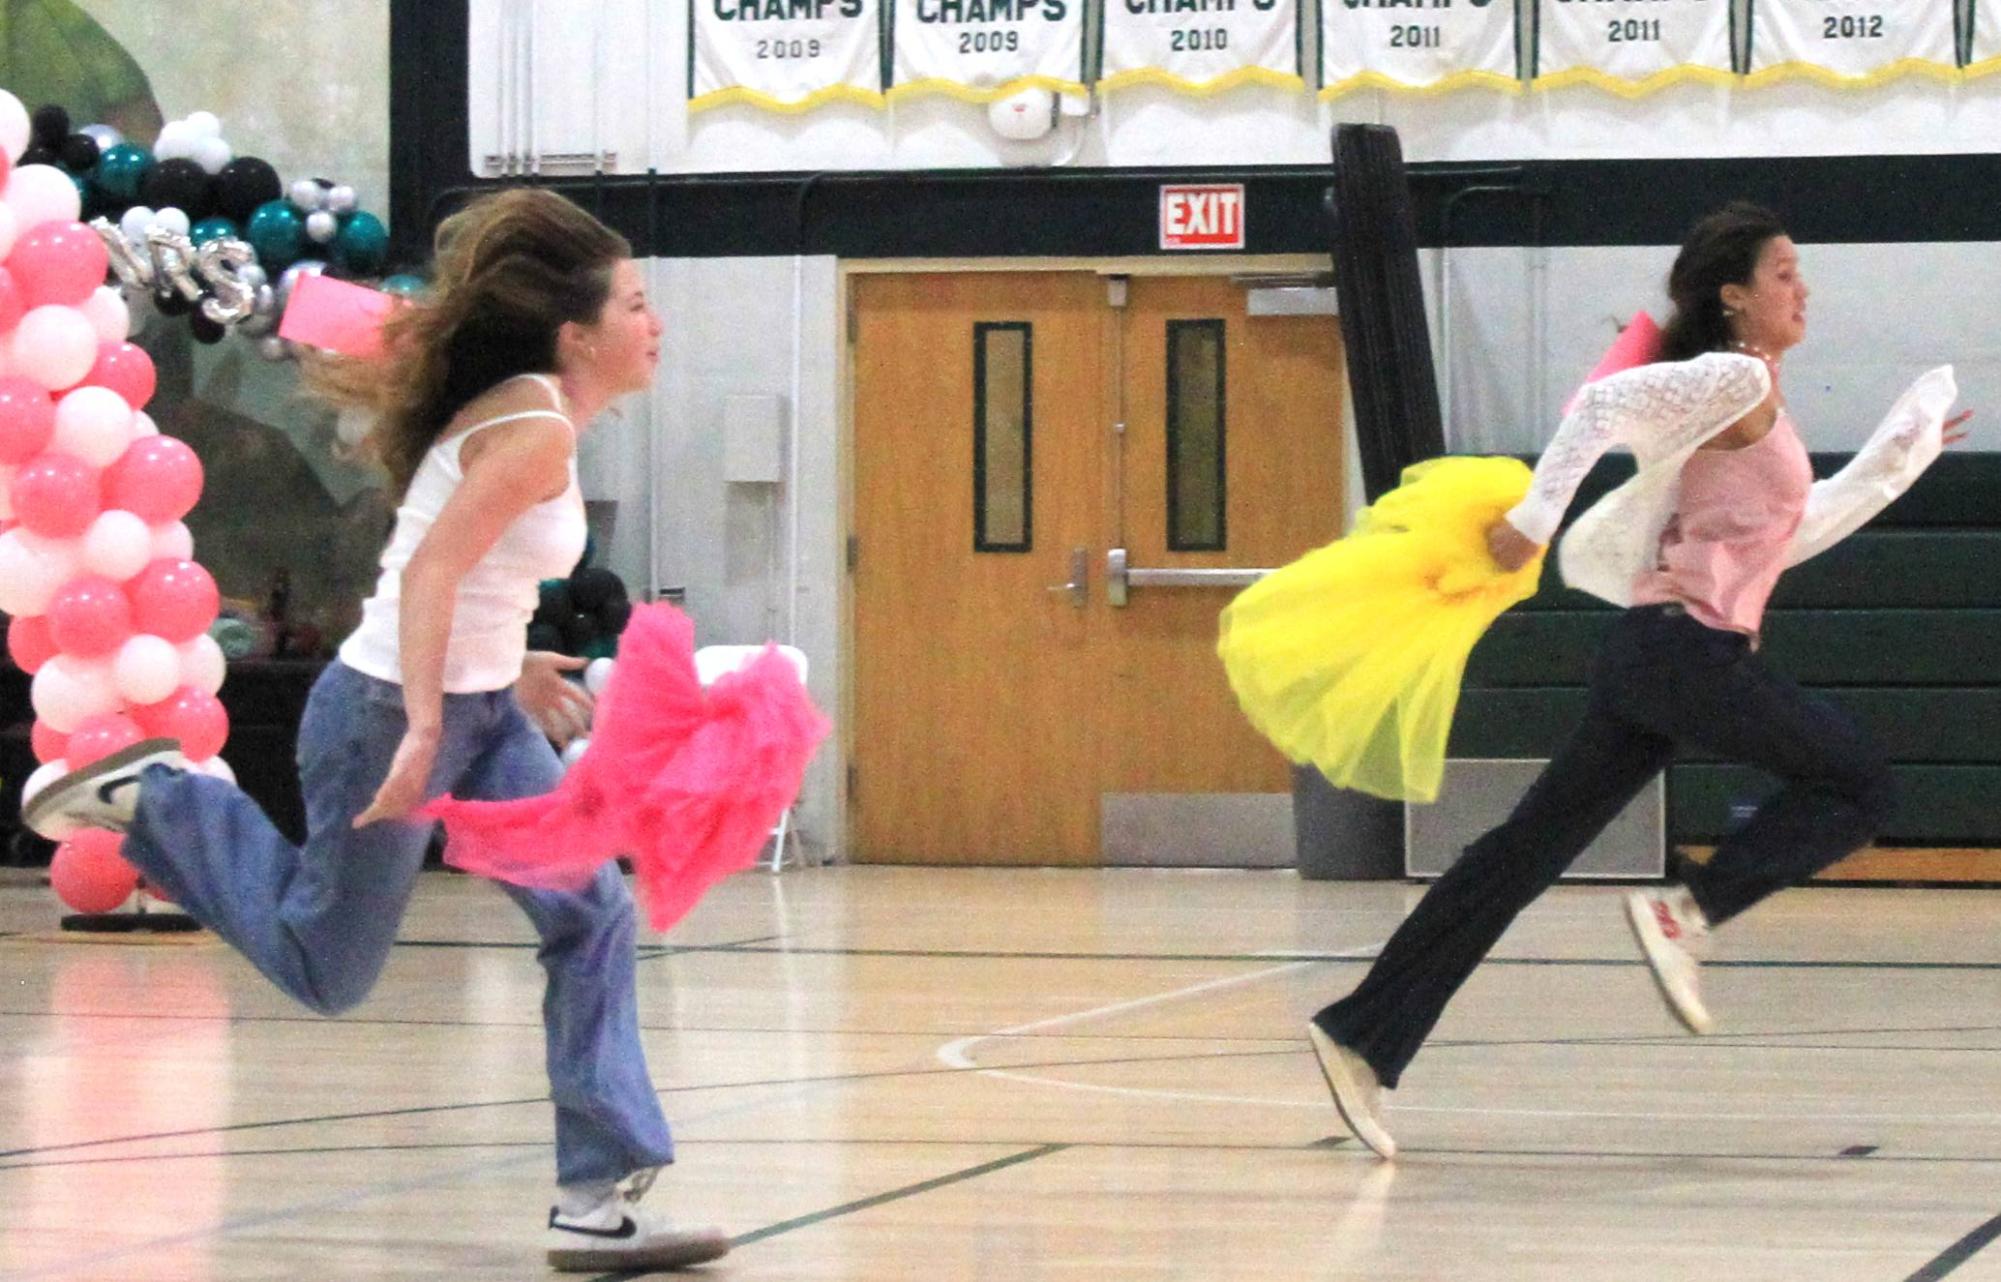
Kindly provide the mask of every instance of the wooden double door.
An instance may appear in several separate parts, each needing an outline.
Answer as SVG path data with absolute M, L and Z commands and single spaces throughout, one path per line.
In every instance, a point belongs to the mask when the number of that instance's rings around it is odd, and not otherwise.
M 1329 315 L 1247 315 L 1247 289 L 1225 277 L 1106 277 L 1081 271 L 861 275 L 852 281 L 854 456 L 851 562 L 853 713 L 850 766 L 850 852 L 860 862 L 1092 865 L 1107 859 L 1112 814 L 1144 845 L 1146 821 L 1184 829 L 1204 807 L 1290 791 L 1287 765 L 1241 718 L 1214 651 L 1219 612 L 1246 570 L 1281 565 L 1340 531 L 1344 374 L 1337 320 Z

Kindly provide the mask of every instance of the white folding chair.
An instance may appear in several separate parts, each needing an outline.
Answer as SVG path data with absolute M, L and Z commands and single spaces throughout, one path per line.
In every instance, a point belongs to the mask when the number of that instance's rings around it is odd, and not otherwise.
M 695 651 L 694 660 L 698 679 L 705 688 L 722 676 L 745 667 L 763 653 L 765 645 L 718 644 L 701 647 Z M 775 874 L 784 864 L 786 842 L 788 837 L 795 843 L 795 862 L 804 864 L 803 846 L 792 827 L 792 806 L 782 814 L 772 833 L 773 842 L 770 869 Z M 804 652 L 795 646 L 777 645 L 776 649 L 793 665 L 803 685 L 808 675 L 808 660 Z

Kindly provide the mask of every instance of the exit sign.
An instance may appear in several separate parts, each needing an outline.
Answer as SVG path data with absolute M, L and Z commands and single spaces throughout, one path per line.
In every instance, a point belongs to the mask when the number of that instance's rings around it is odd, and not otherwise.
M 1159 221 L 1161 249 L 1240 249 L 1244 247 L 1245 200 L 1243 184 L 1191 184 L 1187 185 L 1164 185 L 1160 188 Z

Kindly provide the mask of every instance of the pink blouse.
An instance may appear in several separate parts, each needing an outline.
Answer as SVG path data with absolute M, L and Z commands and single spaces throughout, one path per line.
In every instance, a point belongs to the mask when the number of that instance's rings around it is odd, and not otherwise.
M 1801 522 L 1813 480 L 1809 458 L 1788 414 L 1781 410 L 1772 428 L 1758 442 L 1735 449 L 1701 449 L 1692 454 L 1682 468 L 1675 510 L 1662 534 L 1657 564 L 1634 578 L 1632 604 L 1679 603 L 1704 625 L 1757 637 L 1767 601 L 1789 560 L 1789 550 Z

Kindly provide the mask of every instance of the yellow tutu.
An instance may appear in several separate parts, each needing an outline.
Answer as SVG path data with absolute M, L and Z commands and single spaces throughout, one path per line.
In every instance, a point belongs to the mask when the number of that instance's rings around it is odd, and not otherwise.
M 1486 530 L 1526 494 L 1531 474 L 1524 464 L 1509 458 L 1453 457 L 1428 461 L 1406 469 L 1401 485 L 1363 512 L 1353 533 L 1299 559 L 1242 592 L 1223 612 L 1218 650 L 1241 706 L 1255 726 L 1294 762 L 1315 764 L 1334 784 L 1395 800 L 1433 801 L 1438 793 L 1448 735 L 1466 662 L 1475 643 L 1502 612 L 1536 592 L 1543 556 L 1511 574 L 1500 570 L 1487 551 Z

